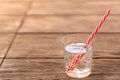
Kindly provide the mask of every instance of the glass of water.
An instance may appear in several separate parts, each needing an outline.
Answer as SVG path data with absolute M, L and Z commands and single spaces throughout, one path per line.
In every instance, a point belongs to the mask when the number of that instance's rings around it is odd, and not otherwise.
M 89 34 L 69 34 L 71 35 L 67 35 L 62 38 L 62 42 L 64 50 L 64 54 L 65 68 L 66 69 L 67 69 L 68 66 L 75 57 L 84 53 L 86 54 L 73 66 L 72 65 L 72 69 L 68 71 L 66 70 L 66 71 L 67 75 L 74 78 L 81 78 L 86 77 L 91 74 L 92 64 L 92 60 L 93 48 L 92 43 L 93 45 L 93 41 L 91 41 L 89 45 L 88 44 L 86 48 L 83 48 L 83 45 L 84 47 L 86 41 L 87 41 L 88 36 L 89 38 Z M 82 51 L 80 50 L 82 47 L 83 49 Z

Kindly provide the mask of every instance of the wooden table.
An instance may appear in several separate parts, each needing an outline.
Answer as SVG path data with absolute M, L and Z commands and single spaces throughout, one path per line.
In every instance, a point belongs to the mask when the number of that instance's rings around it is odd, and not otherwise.
M 112 12 L 106 22 L 100 30 L 98 34 L 96 35 L 94 45 L 93 63 L 93 67 L 92 74 L 88 77 L 79 80 L 120 80 L 120 14 L 120 1 L 118 0 L 97 0 L 99 1 L 93 0 L 88 1 L 84 0 L 16 0 L 0 0 L 0 80 L 78 80 L 69 77 L 66 75 L 64 67 L 63 51 L 62 49 L 61 38 L 66 35 L 69 34 L 73 34 L 71 33 L 77 34 L 77 33 L 86 35 L 91 33 L 91 32 L 95 27 L 99 21 L 108 8 L 110 8 Z

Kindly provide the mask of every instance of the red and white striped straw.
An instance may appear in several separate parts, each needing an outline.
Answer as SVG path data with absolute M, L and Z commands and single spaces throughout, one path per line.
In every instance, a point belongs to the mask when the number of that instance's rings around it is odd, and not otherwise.
M 110 13 L 110 9 L 109 8 L 103 17 L 100 21 L 98 25 L 96 27 L 94 31 L 92 32 L 90 36 L 86 42 L 85 46 L 84 47 L 85 49 L 90 42 L 91 42 L 95 35 L 98 31 L 102 25 L 103 24 Z M 71 70 L 74 65 L 86 54 L 84 53 L 82 54 L 81 54 L 74 58 L 71 63 L 67 66 L 67 71 Z

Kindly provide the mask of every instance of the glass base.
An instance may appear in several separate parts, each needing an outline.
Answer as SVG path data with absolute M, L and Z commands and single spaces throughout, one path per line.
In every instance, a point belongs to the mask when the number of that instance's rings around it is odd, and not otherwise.
M 82 72 L 78 71 L 80 72 L 76 71 L 74 72 L 72 71 L 68 71 L 70 72 L 66 72 L 69 77 L 76 78 L 83 78 L 89 76 L 91 73 L 91 71 Z

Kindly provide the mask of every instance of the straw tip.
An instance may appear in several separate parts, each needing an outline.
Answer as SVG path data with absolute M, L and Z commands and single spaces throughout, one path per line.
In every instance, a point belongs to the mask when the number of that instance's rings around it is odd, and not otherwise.
M 107 12 L 110 13 L 111 11 L 112 10 L 108 9 Z

